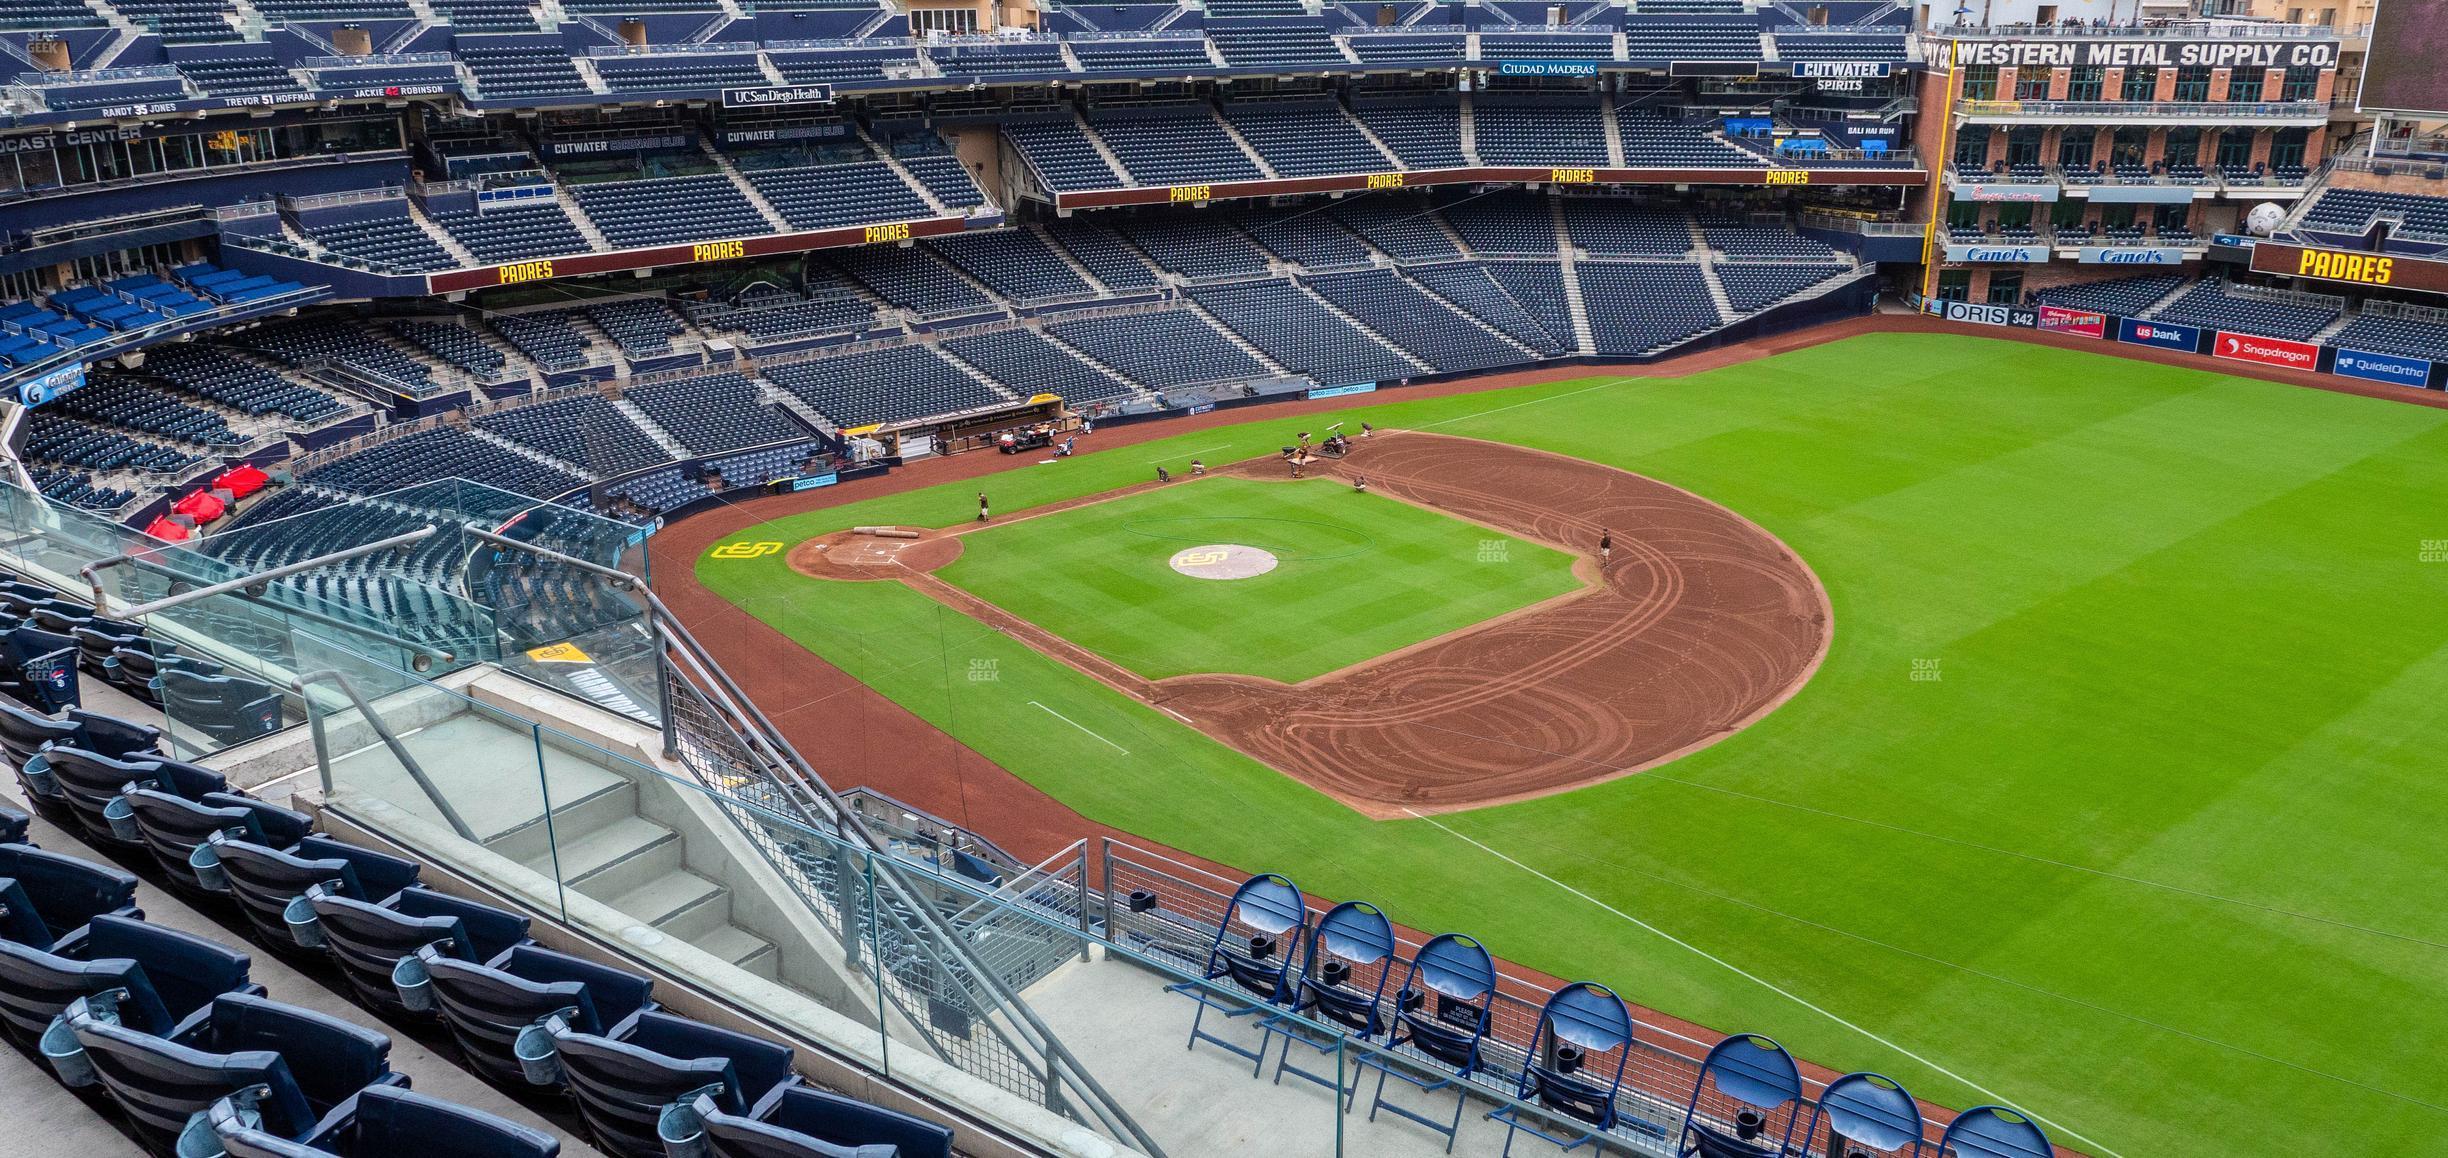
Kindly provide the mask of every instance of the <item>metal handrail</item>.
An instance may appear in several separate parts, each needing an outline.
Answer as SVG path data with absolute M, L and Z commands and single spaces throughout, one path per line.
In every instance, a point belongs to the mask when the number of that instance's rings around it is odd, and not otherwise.
M 435 805 L 445 820 L 459 837 L 472 843 L 482 843 L 430 779 L 413 756 L 344 673 L 329 668 L 296 676 L 290 683 L 291 690 L 303 699 L 308 683 L 332 683 L 341 689 L 412 779 Z M 322 714 L 310 709 L 307 713 L 318 755 L 321 786 L 327 798 L 334 794 L 331 757 Z
M 117 566 L 139 563 L 141 554 L 151 554 L 167 548 L 155 548 L 126 552 L 82 566 L 77 574 L 92 588 L 95 615 L 119 618 L 137 618 L 205 598 L 265 585 L 275 579 L 417 542 L 433 535 L 439 528 L 429 524 L 417 530 L 303 560 L 121 609 L 114 616 L 107 606 L 108 598 L 98 572 Z
M 676 653 L 690 673 L 721 698 L 712 706 L 754 726 L 740 729 L 740 738 L 792 776 L 780 786 L 814 794 L 812 816 L 824 816 L 870 851 L 889 855 L 890 849 L 806 762 L 782 733 L 732 680 L 641 577 L 567 554 L 470 527 L 465 532 L 480 541 L 550 559 L 621 585 L 644 600 L 658 635 L 658 655 Z M 1039 1017 L 991 969 L 975 959 L 973 948 L 932 906 L 922 903 L 891 855 L 875 858 L 876 876 L 954 954 L 968 974 L 1025 1027 L 1047 1062 L 1049 1088 L 1066 1076 L 1086 1091 L 1089 1110 L 1148 1154 L 1161 1158 L 1165 1153 Z M 673 725 L 667 710 L 663 728 L 669 745 Z

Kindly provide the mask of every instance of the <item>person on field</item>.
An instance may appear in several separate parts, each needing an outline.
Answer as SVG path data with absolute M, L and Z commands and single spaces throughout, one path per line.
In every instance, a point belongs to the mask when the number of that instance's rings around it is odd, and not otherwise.
M 1365 476 L 1355 475 L 1353 481 L 1355 493 L 1366 494 L 1368 490 L 1368 483 Z
M 1203 461 L 1194 458 L 1190 464 L 1192 477 L 1203 476 L 1206 472 Z
M 989 506 L 988 495 L 981 491 L 978 495 L 978 508 L 977 521 L 982 523 L 989 520 Z
M 1366 421 L 1362 421 L 1360 424 L 1363 439 L 1369 438 L 1373 432 L 1373 427 Z
M 1156 478 L 1159 483 L 1169 483 L 1171 477 L 1167 468 L 1160 465 L 1156 467 Z
M 1602 527 L 1602 531 L 1599 546 L 1603 566 L 1611 557 L 1612 542 L 1611 530 Z

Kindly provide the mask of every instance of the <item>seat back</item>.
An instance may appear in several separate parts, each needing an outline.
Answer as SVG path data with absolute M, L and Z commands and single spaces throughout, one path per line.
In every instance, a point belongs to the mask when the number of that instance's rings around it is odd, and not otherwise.
M 0 942 L 0 1026 L 18 1044 L 31 1049 L 55 1017 L 83 998 L 119 989 L 117 1000 L 122 1023 L 145 1034 L 168 1035 L 175 1022 L 138 962 L 125 958 L 107 958 L 91 961 L 77 960 L 13 943 Z
M 160 733 L 156 728 L 81 708 L 73 708 L 64 714 L 67 721 L 76 725 L 79 731 L 75 746 L 117 759 L 130 759 L 139 755 L 158 752 Z
M 805 1085 L 785 1090 L 758 1124 L 825 1143 L 837 1153 L 860 1154 L 863 1147 L 877 1147 L 899 1158 L 952 1158 L 954 1131 L 936 1123 Z M 708 1135 L 715 1155 L 763 1158 L 764 1153 L 745 1144 L 752 1133 L 739 1129 L 742 1119 L 707 1117 Z
M 271 946 L 285 949 L 294 943 L 283 914 L 290 901 L 316 885 L 332 885 L 338 896 L 364 897 L 353 866 L 343 859 L 302 856 L 241 840 L 212 841 L 241 912 Z
M 87 1003 L 79 1000 L 67 1012 L 68 1023 L 100 1081 L 153 1152 L 166 1153 L 191 1116 L 240 1091 L 257 1090 L 257 1106 L 268 1132 L 295 1137 L 310 1128 L 316 1118 L 282 1054 L 266 1049 L 219 1052 L 182 1045 L 105 1020 L 87 1012 Z
M 20 766 L 46 744 L 56 742 L 73 742 L 78 736 L 78 726 L 72 721 L 52 719 L 15 702 L 0 701 L 0 746 L 15 765 Z
M 341 966 L 344 978 L 362 1000 L 386 1012 L 397 1011 L 401 1002 L 392 981 L 392 972 L 402 959 L 416 954 L 421 948 L 434 947 L 445 957 L 463 959 L 474 955 L 463 923 L 453 915 L 419 916 L 367 902 L 333 894 L 318 884 L 305 893 L 320 924 L 329 949 Z
M 272 1051 L 287 1059 L 298 1089 L 317 1115 L 326 1113 L 370 1085 L 398 1082 L 387 1063 L 391 1042 L 384 1034 L 342 1019 L 246 993 L 231 993 L 216 997 L 209 1003 L 210 1019 L 185 1039 L 201 1048 L 233 1053 L 251 1050 Z
M 605 1151 L 615 1154 L 651 1154 L 657 1149 L 656 1124 L 663 1107 L 688 1095 L 704 1092 L 722 1113 L 746 1113 L 752 1104 L 731 1050 L 742 1039 L 765 1049 L 779 1048 L 705 1025 L 658 1013 L 645 1013 L 622 1040 L 568 1031 L 554 1033 L 555 1046 L 568 1084 L 591 1134 Z
M 347 1112 L 327 1122 L 306 1142 L 291 1142 L 241 1124 L 236 1108 L 225 1101 L 210 1112 L 213 1125 L 229 1158 L 325 1158 L 334 1153 L 356 1158 L 555 1158 L 561 1147 L 557 1137 L 470 1108 L 395 1087 L 376 1086 L 360 1092 Z
M 588 986 L 584 981 L 536 979 L 474 962 L 448 958 L 431 945 L 417 952 L 431 980 L 436 1005 L 470 1066 L 491 1080 L 516 1082 L 521 1068 L 513 1045 L 522 1028 L 555 1015 L 574 1032 L 600 1036 L 609 1028 L 600 1016 Z
M 110 802 L 119 797 L 126 786 L 160 787 L 156 767 L 150 764 L 120 761 L 70 745 L 56 745 L 48 750 L 49 767 L 73 815 L 88 837 L 105 846 L 129 846 L 137 842 L 119 836 L 104 813 Z
M 304 836 L 311 823 L 305 815 L 249 798 L 226 793 L 207 793 L 194 801 L 159 789 L 141 788 L 125 793 L 143 841 L 172 882 L 195 891 L 206 891 L 189 860 L 195 848 L 215 834 L 275 849 L 292 844 Z
M 141 915 L 133 903 L 137 880 L 131 873 L 23 844 L 0 845 L 0 877 L 14 878 L 54 942 L 83 927 L 95 917 L 106 914 Z

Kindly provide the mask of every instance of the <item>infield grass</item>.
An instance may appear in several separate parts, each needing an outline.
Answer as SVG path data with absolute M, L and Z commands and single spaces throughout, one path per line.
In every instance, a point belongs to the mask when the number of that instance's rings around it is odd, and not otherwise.
M 1210 476 L 964 534 L 962 556 L 937 574 L 957 586 L 1151 679 L 1194 673 L 1242 673 L 1294 684 L 1574 590 L 1570 555 L 1325 478 L 1275 482 Z M 1196 579 L 1173 570 L 1169 559 L 1180 550 L 1233 543 L 1272 552 L 1279 564 L 1266 574 L 1233 580 Z
M 1630 469 L 1694 491 L 1755 519 L 1810 563 L 1831 593 L 1836 628 L 1826 663 L 1794 699 L 1741 733 L 1670 765 L 1565 795 L 1426 820 L 1374 822 L 897 584 L 801 581 L 777 559 L 700 562 L 707 584 L 1093 819 L 1245 869 L 1284 871 L 1316 896 L 1373 899 L 1408 926 L 1473 932 L 1504 956 L 1724 1030 L 1759 1030 L 1829 1067 L 1880 1070 L 1946 1105 L 2007 1100 L 2039 1116 L 2062 1145 L 2123 1158 L 2448 1154 L 2448 627 L 2448 497 L 2448 412 L 1964 335 L 1867 336 L 1681 379 L 1605 378 L 1355 408 L 1343 417 L 1519 443 Z M 1330 418 L 1267 419 L 995 476 L 998 512 L 1139 482 L 1156 462 L 1255 456 Z M 734 537 L 797 538 L 864 522 L 951 524 L 974 512 L 966 483 L 821 510 Z M 976 660 L 992 661 L 995 681 L 961 678 Z

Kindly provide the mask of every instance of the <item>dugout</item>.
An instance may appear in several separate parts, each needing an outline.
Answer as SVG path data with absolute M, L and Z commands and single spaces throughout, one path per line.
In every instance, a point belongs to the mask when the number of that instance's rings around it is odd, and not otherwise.
M 1044 427 L 1057 437 L 1079 426 L 1059 394 L 1039 393 L 1022 402 L 1010 402 L 902 421 L 844 429 L 843 438 L 870 438 L 883 445 L 885 460 L 895 464 L 917 458 L 994 448 L 1000 433 Z

